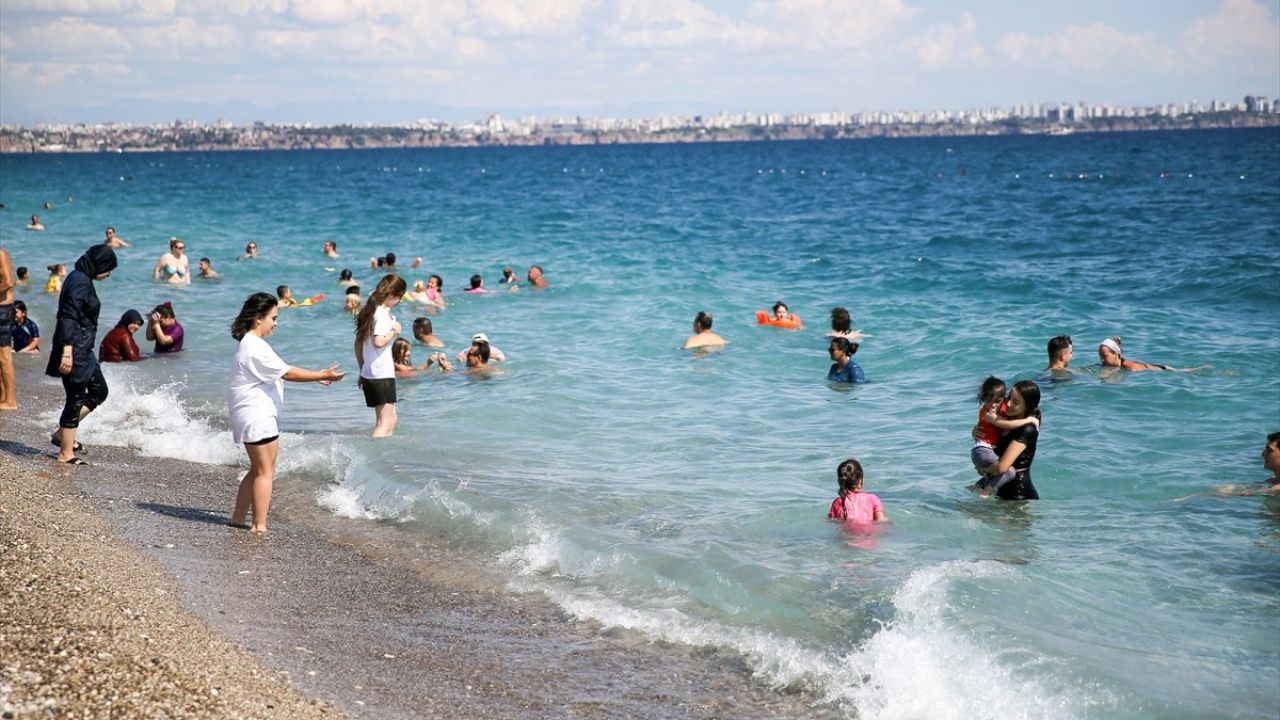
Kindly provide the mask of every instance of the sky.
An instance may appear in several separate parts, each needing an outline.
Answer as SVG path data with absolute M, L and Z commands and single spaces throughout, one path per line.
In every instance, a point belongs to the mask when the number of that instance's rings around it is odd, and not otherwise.
M 1 0 L 0 5 L 0 123 L 213 121 L 328 124 L 399 123 L 429 118 L 462 123 L 489 115 L 629 117 L 731 113 L 960 109 L 1051 102 L 1130 105 L 1219 100 L 1238 102 L 1247 94 L 1280 97 L 1280 0 L 610 0 Z

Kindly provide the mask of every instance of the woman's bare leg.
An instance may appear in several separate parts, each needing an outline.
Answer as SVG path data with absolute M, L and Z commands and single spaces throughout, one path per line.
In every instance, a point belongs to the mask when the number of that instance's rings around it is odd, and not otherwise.
M 375 408 L 376 416 L 376 421 L 372 436 L 375 437 L 386 437 L 392 435 L 397 421 L 396 407 L 394 403 L 385 403 Z
M 231 520 L 233 525 L 243 525 L 251 509 L 253 518 L 252 532 L 265 532 L 271 497 L 279 444 L 278 439 L 262 445 L 244 445 L 250 461 L 250 467 L 240 484 Z

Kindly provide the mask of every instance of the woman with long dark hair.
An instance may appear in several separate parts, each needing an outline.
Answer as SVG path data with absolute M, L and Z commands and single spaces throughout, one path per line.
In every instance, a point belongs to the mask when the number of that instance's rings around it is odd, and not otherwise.
M 239 343 L 231 368 L 226 397 L 234 441 L 244 445 L 251 465 L 240 485 L 230 525 L 250 529 L 245 522 L 250 509 L 253 515 L 252 531 L 265 533 L 279 447 L 279 415 L 283 408 L 284 380 L 295 382 L 317 382 L 326 386 L 343 378 L 346 373 L 337 370 L 337 365 L 318 371 L 290 366 L 281 359 L 265 340 L 276 330 L 278 318 L 277 299 L 269 293 L 261 292 L 249 296 L 231 326 L 231 334 Z
M 375 424 L 372 437 L 385 437 L 393 434 L 397 419 L 395 404 L 397 400 L 394 359 L 391 352 L 392 344 L 402 328 L 390 311 L 401 301 L 406 289 L 406 282 L 399 275 L 389 274 L 380 280 L 356 318 L 355 357 L 361 368 L 358 383 L 364 393 L 367 406 L 375 409 Z
M 56 324 L 45 374 L 61 379 L 66 397 L 64 408 L 59 419 L 59 427 L 50 440 L 59 447 L 58 462 L 73 465 L 86 465 L 75 453 L 83 448 L 75 439 L 80 422 L 107 398 L 109 389 L 95 355 L 97 325 L 101 306 L 94 284 L 95 280 L 105 280 L 118 265 L 114 250 L 99 243 L 91 247 L 78 259 L 63 285 L 59 298 Z
M 994 448 L 998 461 L 979 470 L 988 477 L 1001 477 L 1010 469 L 1014 470 L 1011 476 L 1002 477 L 995 486 L 995 493 L 999 498 L 1009 500 L 1029 500 L 1040 499 L 1032 480 L 1030 470 L 1035 455 L 1038 437 L 1039 423 L 1028 423 L 1003 433 Z M 1015 384 L 1009 395 L 1006 407 L 1006 418 L 1011 421 L 1033 417 L 1041 420 L 1039 386 L 1031 380 L 1023 380 Z

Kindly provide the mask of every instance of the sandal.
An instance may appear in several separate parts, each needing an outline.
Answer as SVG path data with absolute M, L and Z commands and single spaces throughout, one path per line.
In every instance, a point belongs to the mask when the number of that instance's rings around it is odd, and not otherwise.
M 86 466 L 89 464 L 78 457 L 73 457 L 69 460 L 63 461 L 61 460 L 57 461 L 62 464 L 74 466 Z
M 82 443 L 77 441 L 73 448 L 73 452 L 80 453 L 85 452 L 85 448 Z M 61 444 L 56 434 L 50 436 L 51 444 L 56 447 L 61 448 Z

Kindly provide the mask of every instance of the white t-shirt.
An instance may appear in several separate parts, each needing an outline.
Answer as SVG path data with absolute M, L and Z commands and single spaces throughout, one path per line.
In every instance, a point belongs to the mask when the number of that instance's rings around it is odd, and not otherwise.
M 390 311 L 385 305 L 380 305 L 376 308 L 373 318 L 373 329 L 371 333 L 365 340 L 363 346 L 363 364 L 361 368 L 361 377 L 367 379 L 395 379 L 395 369 L 393 357 L 391 351 L 393 342 L 389 342 L 381 348 L 376 348 L 372 339 L 376 336 L 386 335 L 392 331 L 395 320 Z
M 279 434 L 277 419 L 283 407 L 284 376 L 291 367 L 280 358 L 265 340 L 252 333 L 246 333 L 240 342 L 232 364 L 226 395 L 226 400 L 233 437 L 236 443 L 256 442 Z

